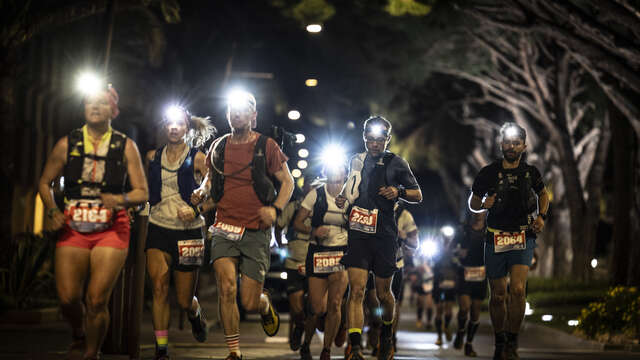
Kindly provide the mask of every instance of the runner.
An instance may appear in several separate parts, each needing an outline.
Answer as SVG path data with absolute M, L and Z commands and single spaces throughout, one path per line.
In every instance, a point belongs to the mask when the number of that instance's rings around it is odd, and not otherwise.
M 404 261 L 405 253 L 412 254 L 418 248 L 418 230 L 413 217 L 407 209 L 398 204 L 395 213 L 397 218 L 398 230 L 398 240 L 399 244 L 396 259 L 396 265 L 398 270 L 394 275 L 392 286 L 392 292 L 396 300 L 395 313 L 393 327 L 393 347 L 395 352 L 397 348 L 397 331 L 400 315 L 400 307 L 403 297 L 405 261 Z
M 348 210 L 349 218 L 348 249 L 341 261 L 348 269 L 350 291 L 348 310 L 349 336 L 352 347 L 347 359 L 363 359 L 361 348 L 361 337 L 363 322 L 363 302 L 368 273 L 371 269 L 374 273 L 376 290 L 383 309 L 382 316 L 383 322 L 378 355 L 378 359 L 393 359 L 392 327 L 395 302 L 391 289 L 392 276 L 396 272 L 397 226 L 394 215 L 394 205 L 400 199 L 412 202 L 421 202 L 422 196 L 419 186 L 406 161 L 400 157 L 385 150 L 391 138 L 391 125 L 384 117 L 376 116 L 365 120 L 363 137 L 367 151 L 356 155 L 351 160 L 349 176 L 342 193 L 336 200 L 336 204 L 341 208 L 349 201 Z
M 327 183 L 308 193 L 303 202 L 294 222 L 295 228 L 298 232 L 310 234 L 312 241 L 309 246 L 305 267 L 308 275 L 309 287 L 309 296 L 312 310 L 317 316 L 324 317 L 324 342 L 320 360 L 329 360 L 331 347 L 339 331 L 342 315 L 342 300 L 346 291 L 348 281 L 346 271 L 339 261 L 346 250 L 347 240 L 345 209 L 338 208 L 335 203 L 335 198 L 340 192 L 343 186 L 346 175 L 346 170 L 343 164 L 336 163 L 325 168 Z M 305 225 L 304 221 L 311 217 L 311 226 Z M 308 350 L 309 342 L 302 345 Z
M 503 158 L 481 169 L 472 186 L 472 195 L 469 201 L 470 209 L 475 212 L 487 210 L 487 231 L 485 249 L 485 264 L 491 290 L 490 313 L 495 334 L 495 346 L 494 359 L 517 359 L 518 333 L 524 316 L 525 306 L 525 286 L 534 251 L 536 234 L 543 230 L 549 203 L 549 198 L 539 171 L 534 167 L 526 163 L 526 131 L 515 123 L 505 123 L 500 130 Z M 510 290 L 507 295 L 507 274 L 510 281 Z M 537 211 L 535 219 L 530 214 Z
M 427 260 L 421 260 L 423 261 L 417 268 L 415 282 L 412 287 L 413 291 L 415 291 L 417 295 L 417 313 L 416 328 L 421 329 L 424 325 L 428 331 L 433 328 L 432 318 L 433 320 L 434 306 L 432 293 L 433 289 L 433 271 Z M 423 316 L 426 312 L 426 326 L 422 323 Z
M 147 269 L 153 285 L 153 303 L 152 310 L 156 347 L 155 359 L 168 359 L 168 332 L 170 316 L 169 297 L 170 277 L 173 273 L 178 304 L 186 312 L 191 325 L 194 338 L 201 343 L 207 339 L 207 325 L 198 300 L 194 297 L 198 276 L 198 269 L 202 265 L 204 253 L 204 243 L 203 228 L 206 222 L 200 214 L 213 206 L 209 201 L 197 207 L 190 204 L 190 197 L 206 172 L 205 154 L 198 150 L 215 131 L 206 118 L 191 116 L 188 111 L 180 107 L 173 106 L 168 108 L 163 118 L 163 125 L 168 142 L 156 150 L 152 150 L 147 153 L 148 169 L 148 182 L 151 206 L 146 247 Z
M 254 131 L 257 115 L 255 97 L 247 92 L 235 92 L 229 98 L 227 116 L 232 132 L 218 139 L 212 144 L 207 156 L 208 174 L 200 188 L 193 192 L 192 203 L 197 206 L 209 193 L 217 207 L 215 223 L 212 227 L 213 237 L 211 254 L 219 291 L 220 316 L 229 350 L 228 360 L 242 359 L 239 342 L 239 314 L 237 302 L 237 274 L 242 274 L 240 294 L 243 308 L 248 312 L 259 312 L 262 316 L 262 326 L 267 336 L 276 336 L 280 325 L 279 316 L 273 307 L 269 296 L 263 289 L 266 272 L 269 270 L 271 230 L 277 216 L 289 201 L 293 188 L 293 179 L 286 164 L 287 159 L 274 140 Z M 277 193 L 274 185 L 276 180 L 281 186 Z
M 458 328 L 453 346 L 457 349 L 462 349 L 465 333 L 467 337 L 464 346 L 464 352 L 466 356 L 477 357 L 472 345 L 472 341 L 479 325 L 479 319 L 482 303 L 487 296 L 487 286 L 486 273 L 484 265 L 484 239 L 485 217 L 483 212 L 479 214 L 472 214 L 471 225 L 464 226 L 463 231 L 459 232 L 454 240 L 455 244 L 460 246 L 459 255 L 461 265 L 458 277 L 458 302 L 459 308 L 457 316 Z M 467 323 L 470 312 L 470 319 Z
M 287 274 L 287 293 L 289 302 L 291 317 L 289 333 L 289 343 L 291 350 L 296 351 L 301 350 L 303 333 L 309 336 L 308 341 L 310 342 L 315 329 L 315 319 L 311 316 L 307 317 L 305 296 L 308 292 L 308 287 L 304 264 L 306 257 L 310 235 L 294 230 L 294 223 L 295 217 L 301 206 L 303 198 L 312 188 L 313 177 L 305 177 L 302 190 L 294 190 L 293 198 L 277 218 L 275 235 L 277 243 L 282 246 L 282 230 L 287 227 L 287 257 L 285 261 L 285 267 Z M 310 226 L 312 220 L 306 219 L 305 225 Z M 310 357 L 310 350 L 307 355 L 302 355 Z
M 452 334 L 449 326 L 452 318 L 452 308 L 455 302 L 456 290 L 455 292 L 458 270 L 458 263 L 452 248 L 452 242 L 448 236 L 443 236 L 442 249 L 434 259 L 434 264 L 433 268 L 434 274 L 434 280 L 433 299 L 436 306 L 435 327 L 436 327 L 437 337 L 435 344 L 439 346 L 443 344 L 442 335 L 444 330 L 447 342 L 452 340 Z M 444 329 L 443 326 L 443 314 L 444 316 Z
M 100 359 L 100 351 L 109 323 L 108 303 L 114 284 L 124 265 L 129 247 L 130 225 L 126 207 L 145 202 L 148 197 L 147 184 L 139 152 L 135 143 L 125 135 L 111 128 L 111 122 L 118 114 L 118 94 L 110 85 L 84 97 L 84 109 L 85 125 L 59 140 L 54 147 L 46 163 L 39 185 L 39 192 L 47 211 L 46 230 L 51 231 L 62 229 L 56 245 L 55 258 L 55 278 L 62 313 L 71 326 L 73 339 L 68 357 L 82 355 L 84 359 Z M 61 175 L 65 175 L 65 208 L 63 213 L 57 206 L 52 195 L 52 182 Z M 132 190 L 125 192 L 125 182 L 128 178 Z

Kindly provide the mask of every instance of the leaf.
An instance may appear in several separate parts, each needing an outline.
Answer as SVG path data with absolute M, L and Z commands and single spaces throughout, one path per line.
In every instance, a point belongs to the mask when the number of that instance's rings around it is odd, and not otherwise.
M 324 0 L 303 0 L 292 9 L 292 16 L 304 26 L 315 23 L 323 23 L 329 19 L 335 14 L 335 7 Z
M 386 11 L 393 16 L 402 16 L 404 15 L 421 16 L 427 15 L 431 10 L 433 6 L 420 3 L 415 0 L 388 0 L 388 4 L 385 8 Z

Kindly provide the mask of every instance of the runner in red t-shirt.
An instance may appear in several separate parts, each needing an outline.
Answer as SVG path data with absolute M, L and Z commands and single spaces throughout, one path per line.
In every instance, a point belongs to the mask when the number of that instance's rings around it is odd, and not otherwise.
M 254 153 L 262 135 L 252 130 L 256 125 L 256 100 L 251 94 L 242 91 L 229 99 L 227 118 L 232 131 L 230 135 L 222 137 L 212 144 L 207 156 L 209 172 L 202 185 L 192 196 L 192 203 L 197 204 L 209 194 L 212 185 L 211 197 L 218 198 L 216 220 L 213 229 L 212 259 L 220 295 L 220 312 L 226 340 L 230 353 L 226 360 L 242 359 L 239 344 L 239 315 L 236 300 L 238 271 L 242 274 L 241 297 L 243 308 L 248 312 L 259 312 L 262 316 L 263 329 L 267 335 L 274 336 L 279 328 L 279 317 L 272 305 L 268 295 L 263 292 L 263 284 L 269 267 L 271 230 L 277 216 L 288 202 L 293 190 L 293 179 L 286 163 L 287 159 L 274 140 L 267 138 L 264 153 L 266 168 L 262 176 L 276 180 L 281 185 L 274 201 L 265 204 L 261 187 L 254 185 Z M 215 164 L 222 157 L 224 162 L 221 168 Z M 222 189 L 215 185 L 223 182 Z

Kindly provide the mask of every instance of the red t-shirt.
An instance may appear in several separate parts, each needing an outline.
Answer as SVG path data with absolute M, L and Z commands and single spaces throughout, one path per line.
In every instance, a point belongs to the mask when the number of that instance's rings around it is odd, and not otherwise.
M 242 144 L 232 144 L 228 137 L 225 147 L 224 174 L 233 174 L 245 167 L 247 168 L 234 176 L 225 176 L 223 196 L 217 205 L 216 220 L 225 223 L 237 226 L 243 226 L 250 229 L 260 229 L 261 225 L 258 210 L 264 206 L 257 196 L 253 187 L 250 167 L 246 167 L 253 159 L 254 150 L 258 137 L 254 141 Z M 289 160 L 273 139 L 268 138 L 266 144 L 267 173 L 271 176 L 282 169 L 282 164 Z M 211 165 L 211 150 L 207 156 L 207 163 Z

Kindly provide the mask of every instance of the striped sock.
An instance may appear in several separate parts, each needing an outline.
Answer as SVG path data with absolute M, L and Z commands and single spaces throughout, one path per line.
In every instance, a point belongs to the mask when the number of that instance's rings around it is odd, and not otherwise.
M 156 341 L 157 350 L 167 352 L 168 350 L 168 330 L 156 330 L 155 332 L 154 330 Z
M 238 356 L 242 356 L 241 355 L 239 344 L 239 333 L 231 335 L 225 335 L 225 340 L 228 346 L 229 351 L 230 353 L 234 353 Z

